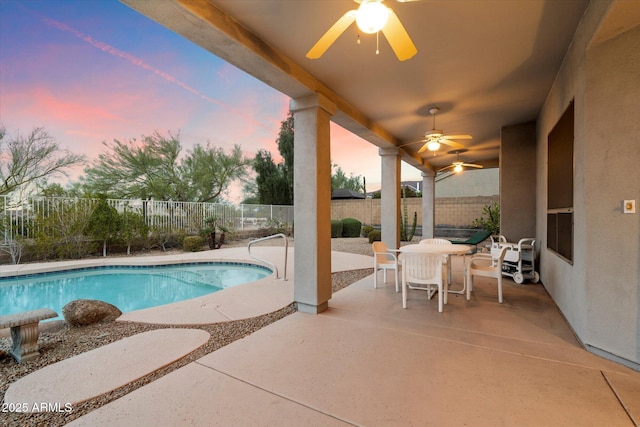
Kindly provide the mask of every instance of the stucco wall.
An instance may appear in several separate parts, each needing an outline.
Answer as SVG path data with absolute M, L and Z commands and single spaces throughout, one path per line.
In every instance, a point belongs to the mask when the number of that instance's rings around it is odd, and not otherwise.
M 609 1 L 590 2 L 538 121 L 537 152 L 537 238 L 542 244 L 540 266 L 543 283 L 582 341 L 593 351 L 640 368 L 640 214 L 622 214 L 622 199 L 640 199 L 640 145 L 638 141 L 640 109 L 638 77 L 640 73 L 640 26 L 606 40 L 590 44 L 594 36 L 621 2 Z M 566 108 L 571 99 L 575 99 L 574 176 L 574 251 L 573 264 L 546 250 L 547 136 Z
M 500 187 L 501 232 L 510 242 L 516 242 L 523 238 L 535 236 L 536 222 L 536 188 L 534 176 L 536 169 L 536 126 L 534 122 L 519 125 L 503 127 L 501 132 L 500 165 L 501 174 Z
M 465 170 L 464 173 L 450 175 L 443 179 L 437 179 L 435 187 L 435 198 L 456 197 L 492 196 L 499 193 L 499 186 L 500 168 L 486 168 L 477 170 L 471 169 Z

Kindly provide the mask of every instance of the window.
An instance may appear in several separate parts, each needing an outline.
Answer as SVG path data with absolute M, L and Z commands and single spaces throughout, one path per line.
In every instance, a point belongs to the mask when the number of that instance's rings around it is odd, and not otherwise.
M 569 262 L 573 261 L 573 220 L 574 150 L 574 105 L 573 100 L 548 136 L 548 175 L 547 198 L 548 202 L 547 213 L 547 248 L 554 251 Z

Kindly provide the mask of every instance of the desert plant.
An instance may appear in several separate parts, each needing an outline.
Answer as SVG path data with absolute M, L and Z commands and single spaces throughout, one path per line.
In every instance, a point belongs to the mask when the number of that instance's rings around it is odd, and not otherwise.
M 38 256 L 45 259 L 54 256 L 61 259 L 68 258 L 76 259 L 81 258 L 92 252 L 95 245 L 87 238 L 86 233 L 95 202 L 87 203 L 80 200 L 67 199 L 58 201 L 50 205 L 50 209 L 36 218 L 34 227 L 37 231 L 35 238 L 35 248 Z
M 342 220 L 343 229 L 342 232 L 342 237 L 359 237 L 361 231 L 362 225 L 360 221 L 354 218 L 346 218 Z
M 498 202 L 493 203 L 488 205 L 483 206 L 483 213 L 480 218 L 475 219 L 472 223 L 473 227 L 480 228 L 489 231 L 493 234 L 496 235 L 500 233 L 500 208 Z
M 7 216 L 2 216 L 0 223 L 0 251 L 4 252 L 10 255 L 13 264 L 19 264 L 22 256 L 25 245 L 25 239 L 18 231 L 17 225 L 11 221 Z
M 403 214 L 401 218 L 401 241 L 410 241 L 413 239 L 417 225 L 417 212 L 414 212 L 413 223 L 410 229 L 408 223 L 408 211 L 406 193 L 404 186 L 402 191 L 403 195 Z
M 370 232 L 367 237 L 368 237 L 369 243 L 372 243 L 376 241 L 381 241 L 381 231 L 375 230 L 370 231 Z
M 7 239 L 0 242 L 0 251 L 5 252 L 10 255 L 13 264 L 18 264 L 20 263 L 25 245 L 25 239 L 21 236 L 17 235 L 15 238 Z
M 200 236 L 186 236 L 183 241 L 183 251 L 194 252 L 201 251 L 204 244 L 204 239 Z
M 361 232 L 361 236 L 364 237 L 368 237 L 369 233 L 374 230 L 374 227 L 370 225 L 366 225 L 362 227 Z
M 338 220 L 331 220 L 331 237 L 333 238 L 337 238 L 342 236 L 343 226 L 342 221 Z

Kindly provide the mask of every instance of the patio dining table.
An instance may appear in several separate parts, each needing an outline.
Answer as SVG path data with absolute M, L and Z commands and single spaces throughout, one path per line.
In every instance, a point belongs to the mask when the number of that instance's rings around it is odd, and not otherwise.
M 400 253 L 420 253 L 439 254 L 447 257 L 447 276 L 448 284 L 451 285 L 451 264 L 450 255 L 463 255 L 467 253 L 471 250 L 471 246 L 462 244 L 444 244 L 446 245 L 438 244 L 411 244 L 409 245 L 402 246 L 398 249 Z M 463 294 L 465 291 L 466 285 L 463 281 L 463 286 L 461 290 L 448 290 L 449 293 Z

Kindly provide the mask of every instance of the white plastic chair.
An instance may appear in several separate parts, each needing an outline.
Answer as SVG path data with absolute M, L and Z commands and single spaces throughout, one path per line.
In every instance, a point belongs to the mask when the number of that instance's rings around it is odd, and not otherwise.
M 377 288 L 377 276 L 378 270 L 383 270 L 384 274 L 384 283 L 387 283 L 387 270 L 394 270 L 395 276 L 395 282 L 396 292 L 400 291 L 399 290 L 398 260 L 394 252 L 399 252 L 396 250 L 389 250 L 384 242 L 373 242 L 372 246 L 374 254 L 374 288 Z
M 402 298 L 403 308 L 407 307 L 407 288 L 414 289 L 418 289 L 430 291 L 433 284 L 438 287 L 438 311 L 443 312 L 443 304 L 446 304 L 448 295 L 447 282 L 442 279 L 442 257 L 436 254 L 420 253 L 404 253 L 401 255 L 402 267 Z M 431 292 L 428 297 L 431 297 Z
M 478 276 L 496 278 L 498 287 L 498 302 L 503 303 L 502 282 L 502 264 L 508 248 L 505 245 L 495 257 L 488 253 L 477 253 L 471 256 L 467 264 L 465 276 L 466 286 L 466 299 L 470 301 L 470 294 L 473 288 L 473 276 Z
M 419 242 L 419 244 L 427 244 L 446 245 L 450 245 L 453 243 L 449 240 L 438 238 L 427 238 L 429 239 L 424 239 Z M 443 266 L 444 266 L 443 270 L 446 269 L 447 273 L 448 284 L 452 283 L 451 282 L 451 271 L 449 261 L 449 255 L 442 255 Z M 457 290 L 455 293 L 459 293 Z

